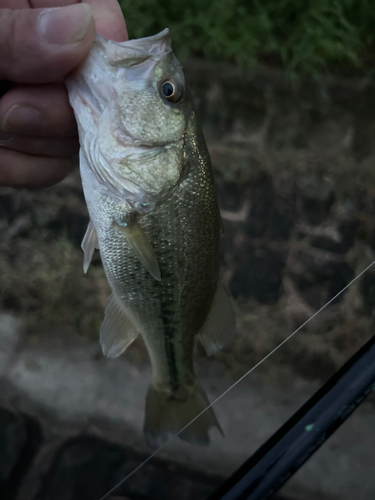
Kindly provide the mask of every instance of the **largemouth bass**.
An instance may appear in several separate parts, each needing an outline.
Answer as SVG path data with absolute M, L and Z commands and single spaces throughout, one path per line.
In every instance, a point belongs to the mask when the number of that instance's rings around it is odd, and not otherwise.
M 119 43 L 98 36 L 87 59 L 67 80 L 70 101 L 77 119 L 80 141 L 80 170 L 90 221 L 82 246 L 84 251 L 84 272 L 88 268 L 95 248 L 99 248 L 106 275 L 112 291 L 100 332 L 100 341 L 105 356 L 118 357 L 141 334 L 147 347 L 153 368 L 152 383 L 147 394 L 144 430 L 149 445 L 159 446 L 188 423 L 208 405 L 208 400 L 194 373 L 193 352 L 195 338 L 198 333 L 209 355 L 224 345 L 234 329 L 234 316 L 229 300 L 218 280 L 218 246 L 221 223 L 210 160 L 202 133 L 197 123 L 190 94 L 186 86 L 182 68 L 172 52 L 169 31 L 165 30 L 156 36 Z M 209 442 L 209 429 L 219 425 L 211 408 L 179 435 L 188 442 L 204 444 Z

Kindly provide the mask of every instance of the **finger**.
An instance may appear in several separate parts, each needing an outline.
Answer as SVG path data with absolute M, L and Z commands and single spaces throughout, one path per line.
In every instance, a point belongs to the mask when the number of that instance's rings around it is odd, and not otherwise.
M 44 8 L 55 7 L 59 7 L 80 3 L 81 0 L 28 0 L 29 4 L 34 8 Z M 12 1 L 14 0 L 9 0 Z
M 61 181 L 67 174 L 71 167 L 71 160 L 64 158 L 51 158 L 40 156 L 35 156 L 2 148 L 0 148 L 0 185 L 18 188 L 35 188 L 48 187 Z
M 26 8 L 30 8 L 30 3 L 29 5 L 28 0 L 0 0 L 0 8 L 19 9 Z
M 96 31 L 107 39 L 121 42 L 127 40 L 128 36 L 125 21 L 118 0 L 82 0 L 91 6 L 95 21 L 96 27 Z M 30 2 L 33 8 L 40 8 L 66 5 L 80 2 L 80 0 L 33 0 Z M 7 0 L 11 2 L 15 0 Z
M 73 111 L 69 103 L 67 91 L 64 84 L 55 84 L 29 85 L 20 85 L 15 87 L 4 94 L 0 101 L 0 130 L 15 134 L 31 136 L 50 137 L 68 137 L 77 135 L 77 127 Z
M 119 4 L 117 0 L 85 0 L 86 3 L 90 5 L 95 19 L 96 31 L 107 39 L 121 42 L 122 41 L 128 40 L 128 35 L 125 20 Z
M 75 68 L 88 52 L 93 42 L 95 35 L 95 28 L 91 8 L 85 3 L 78 4 L 54 9 L 0 9 L 0 80 L 9 80 L 22 83 L 43 83 L 62 80 L 66 74 Z
M 79 149 L 79 144 L 78 137 L 58 138 L 47 138 L 20 136 L 0 132 L 0 145 L 9 149 L 34 155 L 48 156 L 53 157 L 67 157 L 69 158 L 78 153 Z

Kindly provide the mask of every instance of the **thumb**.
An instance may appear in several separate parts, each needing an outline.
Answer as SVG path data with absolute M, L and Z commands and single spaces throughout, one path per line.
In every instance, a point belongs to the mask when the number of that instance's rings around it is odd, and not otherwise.
M 9 80 L 22 83 L 44 83 L 62 80 L 64 76 L 76 67 L 89 51 L 95 36 L 95 27 L 90 5 L 83 3 L 60 8 L 38 9 L 22 9 L 18 10 L 0 9 L 0 80 Z

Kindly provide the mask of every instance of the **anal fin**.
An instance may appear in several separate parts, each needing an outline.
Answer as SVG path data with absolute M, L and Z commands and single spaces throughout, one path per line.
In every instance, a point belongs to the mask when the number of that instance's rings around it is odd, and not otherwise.
M 118 224 L 118 226 L 127 239 L 132 248 L 141 262 L 155 279 L 160 281 L 161 278 L 159 266 L 155 252 L 147 236 L 141 227 L 134 220 L 125 226 Z
M 228 295 L 224 288 L 221 284 L 218 284 L 211 308 L 199 334 L 207 354 L 211 355 L 226 345 L 234 333 L 235 329 L 235 317 L 233 308 Z
M 109 302 L 105 311 L 105 317 L 100 329 L 100 342 L 104 355 L 112 358 L 117 357 L 123 353 L 130 344 L 134 341 L 138 334 L 136 326 L 130 317 L 130 314 L 113 292 L 109 298 Z
M 83 268 L 85 275 L 87 271 L 92 259 L 92 257 L 96 248 L 99 248 L 98 240 L 95 228 L 91 220 L 90 219 L 86 232 L 82 241 L 81 247 L 84 252 L 84 257 Z

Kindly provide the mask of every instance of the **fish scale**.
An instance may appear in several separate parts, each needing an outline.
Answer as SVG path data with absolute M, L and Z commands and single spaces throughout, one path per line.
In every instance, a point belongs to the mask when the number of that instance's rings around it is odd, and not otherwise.
M 131 248 L 119 231 L 116 237 L 111 233 L 101 246 L 101 254 L 108 278 L 115 286 L 119 295 L 129 302 L 144 328 L 144 337 L 147 344 L 152 344 L 154 338 L 158 344 L 160 336 L 163 340 L 167 352 L 161 353 L 162 362 L 173 365 L 168 372 L 168 381 L 160 377 L 162 383 L 173 385 L 175 376 L 180 379 L 185 378 L 177 375 L 175 344 L 183 346 L 188 352 L 180 348 L 179 366 L 185 367 L 184 359 L 192 360 L 193 339 L 202 325 L 211 303 L 216 286 L 217 276 L 217 252 L 219 225 L 217 204 L 212 185 L 204 179 L 210 174 L 200 165 L 191 165 L 189 175 L 181 184 L 177 192 L 166 202 L 149 215 L 144 216 L 139 222 L 150 238 L 158 258 L 162 279 L 159 283 L 142 267 Z M 196 198 L 202 199 L 207 198 L 205 211 L 201 214 L 197 211 Z M 194 255 L 195 263 L 194 268 L 185 256 Z M 197 195 L 191 195 L 190 185 L 194 185 Z M 133 269 L 132 278 L 123 270 Z M 154 369 L 157 374 L 160 364 L 156 363 Z M 197 213 L 196 217 L 191 217 L 192 210 Z M 210 164 L 206 162 L 206 170 L 210 168 Z M 193 238 L 188 236 L 192 234 L 199 233 Z M 187 374 L 188 379 L 192 378 L 191 372 Z M 210 210 L 206 211 L 209 199 Z M 179 318 L 175 320 L 176 310 Z M 216 214 L 216 223 L 212 223 Z M 153 231 L 156 226 L 159 231 Z

